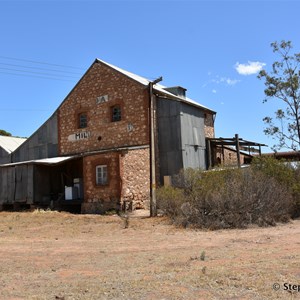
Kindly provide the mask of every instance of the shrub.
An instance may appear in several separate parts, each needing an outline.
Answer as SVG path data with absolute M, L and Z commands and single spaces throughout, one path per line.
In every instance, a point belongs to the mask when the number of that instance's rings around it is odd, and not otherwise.
M 300 166 L 298 165 L 297 164 L 295 171 L 295 183 L 294 181 L 292 192 L 293 190 L 293 206 L 292 217 L 297 218 L 295 217 L 300 217 Z
M 251 165 L 252 169 L 261 171 L 261 172 L 270 177 L 271 177 L 275 178 L 278 182 L 284 184 L 288 187 L 291 188 L 293 185 L 295 181 L 295 173 L 291 163 L 287 161 L 283 160 L 278 160 L 272 157 L 256 157 L 258 158 L 254 158 Z
M 165 186 L 157 190 L 157 193 L 156 198 L 157 196 L 158 207 L 161 209 L 169 216 L 175 221 L 181 214 L 182 213 L 180 208 L 185 201 L 184 195 L 184 191 L 182 189 L 176 188 L 169 186 Z
M 158 191 L 158 206 L 177 223 L 186 226 L 193 226 L 203 228 L 215 229 L 226 228 L 242 228 L 252 224 L 257 224 L 261 226 L 272 225 L 279 221 L 288 221 L 293 199 L 289 188 L 288 188 L 273 177 L 267 175 L 259 169 L 251 168 L 245 169 L 230 169 L 206 172 L 188 170 L 180 174 L 176 181 L 181 183 L 180 188 L 176 187 L 164 187 Z
M 286 187 L 292 193 L 293 199 L 293 204 L 291 210 L 291 215 L 294 217 L 300 217 L 300 167 L 299 163 L 290 162 L 285 160 L 278 160 L 272 157 L 260 157 L 254 159 L 252 163 L 252 169 L 258 170 L 262 172 L 266 175 L 273 178 L 278 182 Z

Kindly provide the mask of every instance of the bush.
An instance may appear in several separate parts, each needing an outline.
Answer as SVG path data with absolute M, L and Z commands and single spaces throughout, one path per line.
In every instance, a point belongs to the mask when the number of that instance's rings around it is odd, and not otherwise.
M 205 172 L 193 170 L 188 170 L 180 174 L 175 181 L 181 187 L 164 187 L 158 190 L 157 198 L 159 207 L 177 223 L 186 226 L 192 226 L 202 228 L 216 229 L 225 228 L 243 228 L 251 224 L 257 224 L 260 226 L 273 225 L 279 221 L 288 221 L 293 201 L 292 193 L 289 188 L 274 178 L 255 168 L 248 168 L 246 169 L 230 169 L 215 171 Z
M 295 183 L 294 181 L 292 192 L 293 190 L 293 206 L 292 217 L 295 218 L 300 217 L 300 167 L 298 164 L 297 167 L 295 170 Z
M 261 172 L 270 177 L 271 177 L 275 178 L 278 182 L 283 184 L 290 188 L 292 187 L 295 181 L 295 171 L 290 162 L 283 160 L 278 160 L 272 157 L 256 157 L 258 158 L 254 158 L 251 165 L 252 169 L 261 171 Z
M 158 207 L 161 209 L 169 216 L 173 219 L 173 221 L 181 215 L 181 209 L 180 209 L 182 205 L 185 201 L 184 192 L 182 189 L 176 188 L 170 186 L 166 186 L 161 188 L 157 190 L 157 196 L 156 194 L 158 205 Z
M 266 175 L 275 179 L 279 183 L 285 186 L 291 193 L 293 197 L 293 202 L 291 212 L 292 217 L 300 217 L 300 167 L 299 163 L 291 162 L 283 160 L 277 160 L 272 157 L 260 157 L 254 159 L 252 163 L 252 169 L 258 170 L 262 172 Z

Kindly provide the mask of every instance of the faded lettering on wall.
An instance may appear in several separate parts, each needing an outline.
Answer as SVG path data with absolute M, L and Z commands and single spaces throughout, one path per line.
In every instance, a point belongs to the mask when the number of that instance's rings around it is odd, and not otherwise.
M 86 132 L 81 132 L 69 135 L 68 137 L 68 141 L 76 141 L 84 139 L 87 139 L 91 137 L 91 132 L 84 131 Z

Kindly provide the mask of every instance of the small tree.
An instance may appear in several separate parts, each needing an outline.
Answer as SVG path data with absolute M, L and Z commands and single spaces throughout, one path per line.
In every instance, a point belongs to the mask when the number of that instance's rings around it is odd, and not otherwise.
M 4 130 L 0 129 L 0 136 L 12 136 L 12 134 Z
M 278 142 L 272 147 L 274 151 L 284 148 L 295 150 L 295 151 L 300 149 L 300 70 L 299 66 L 300 60 L 300 53 L 291 54 L 292 44 L 290 41 L 281 41 L 281 43 L 273 42 L 271 45 L 273 52 L 279 55 L 280 59 L 272 64 L 272 70 L 269 74 L 264 70 L 260 71 L 258 78 L 260 79 L 264 79 L 266 88 L 264 92 L 266 96 L 264 103 L 270 99 L 278 99 L 281 107 L 275 113 L 275 119 L 271 117 L 267 116 L 263 120 L 267 126 L 264 130 L 265 134 L 274 138 Z

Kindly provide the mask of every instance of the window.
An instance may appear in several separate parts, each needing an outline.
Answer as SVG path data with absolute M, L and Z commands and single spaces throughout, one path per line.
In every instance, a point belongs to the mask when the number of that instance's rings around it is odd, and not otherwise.
M 116 105 L 112 107 L 112 122 L 116 122 L 121 120 L 121 109 L 120 105 Z
M 96 185 L 106 185 L 108 182 L 108 176 L 107 169 L 107 165 L 100 165 L 96 166 Z
M 79 128 L 86 128 L 87 126 L 87 113 L 80 113 L 79 116 Z

